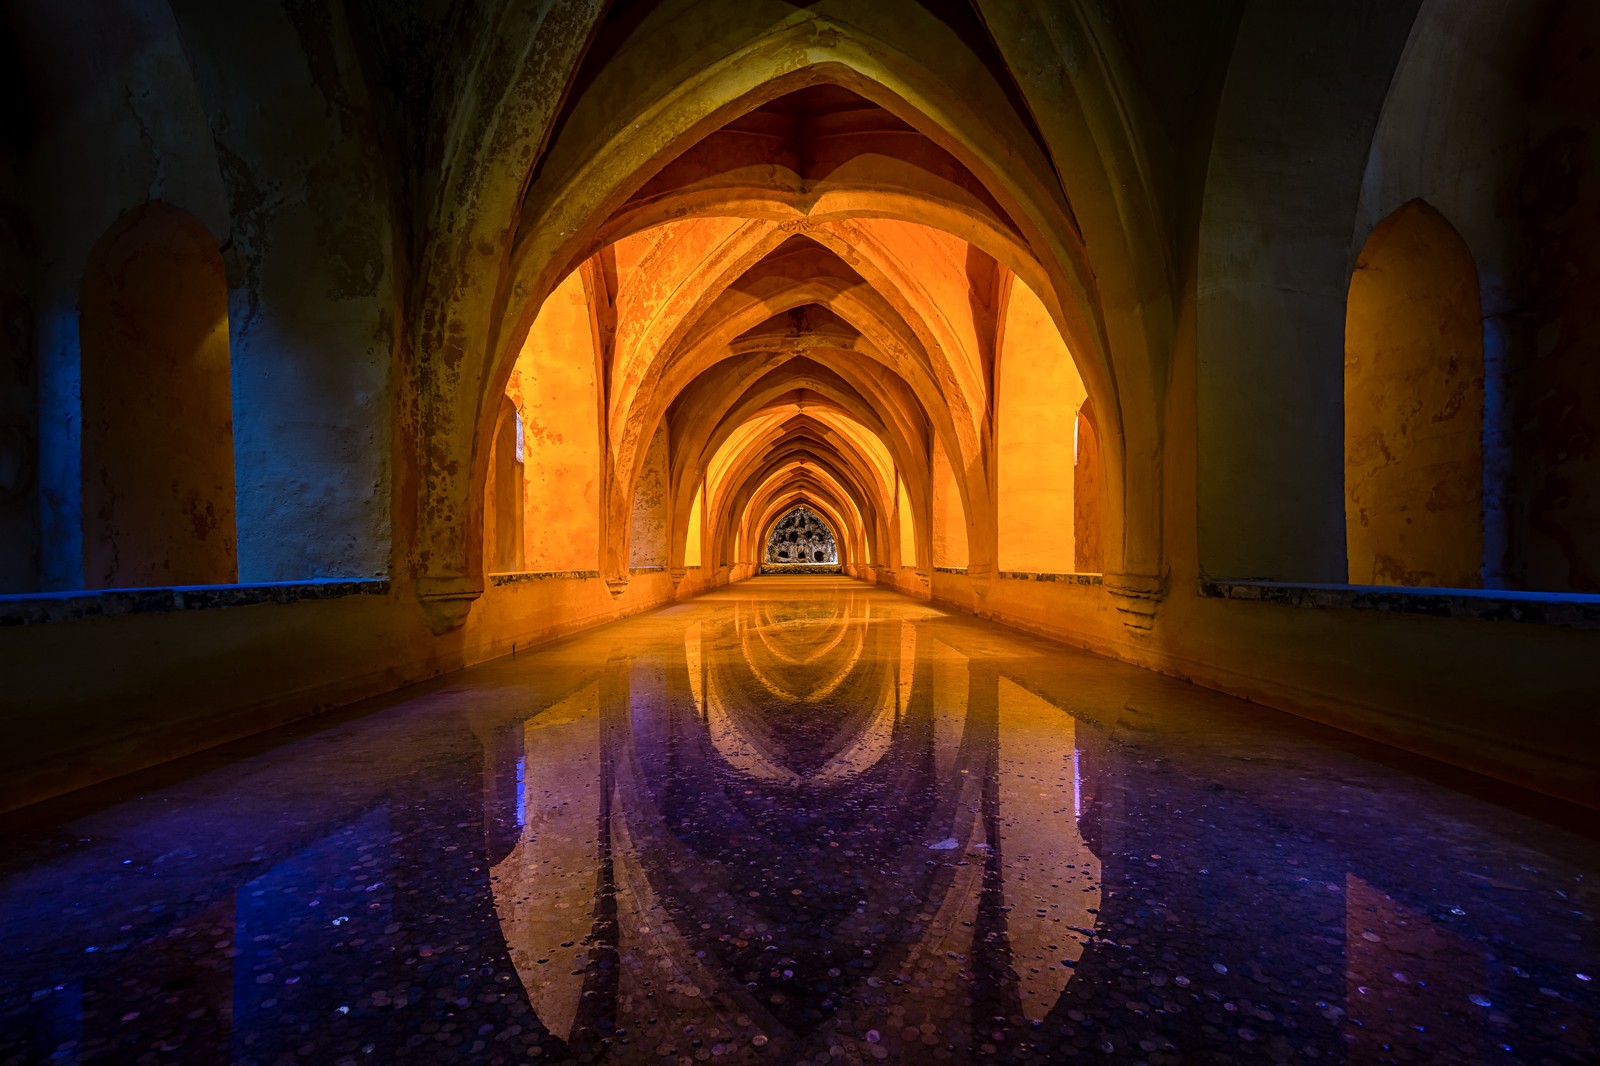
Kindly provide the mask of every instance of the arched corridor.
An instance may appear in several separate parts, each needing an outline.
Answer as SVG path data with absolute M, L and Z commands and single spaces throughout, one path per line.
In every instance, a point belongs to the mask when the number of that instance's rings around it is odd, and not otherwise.
M 1592 869 L 1587 834 L 1561 835 L 1600 803 L 1600 330 L 1589 295 L 1600 280 L 1600 9 L 1579 0 L 1363 0 L 1319 7 L 1259 0 L 490 0 L 469 4 L 336 0 L 62 0 L 0 7 L 0 838 L 87 801 L 115 820 L 121 779 L 289 727 L 375 738 L 435 697 L 470 728 L 437 727 L 455 773 L 456 848 L 474 887 L 455 919 L 494 925 L 483 956 L 562 1056 L 629 1059 L 597 1025 L 696 1057 L 637 1001 L 629 966 L 705 994 L 673 1009 L 729 1034 L 726 1053 L 818 1056 L 860 1020 L 846 1056 L 1027 1057 L 1098 1047 L 1118 952 L 1143 978 L 1180 972 L 1139 946 L 1209 965 L 1196 943 L 1237 926 L 1190 871 L 1147 895 L 1132 938 L 1088 911 L 1051 948 L 1034 906 L 1069 908 L 1061 870 L 1095 869 L 1093 892 L 1121 893 L 1187 846 L 1133 813 L 1207 809 L 1206 788 L 1253 797 L 1230 858 L 1259 871 L 1271 818 L 1313 837 L 1312 796 L 1374 813 L 1369 843 L 1340 828 L 1321 861 L 1347 916 L 1266 896 L 1288 924 L 1246 968 L 1279 999 L 1227 1000 L 1248 1024 L 1177 1011 L 1150 988 L 1106 1055 L 1158 1061 L 1205 1040 L 1231 1055 L 1282 1058 L 1287 999 L 1327 1003 L 1296 1047 L 1363 1061 L 1362 1029 L 1443 1061 L 1539 1055 L 1458 1015 L 1502 1000 L 1505 959 L 1451 939 L 1446 862 L 1402 876 L 1398 796 L 1539 836 L 1531 867 Z M 823 822 L 860 827 L 861 804 L 906 850 L 855 852 L 788 903 L 810 940 L 768 943 L 691 904 L 701 884 L 754 900 Z M 1433 923 L 1412 947 L 1458 977 L 1357 1010 L 1386 955 L 1337 939 L 1355 901 L 1378 924 Z M 336 817 L 307 797 L 326 854 L 396 823 L 400 769 L 353 779 Z M 1120 841 L 1064 816 L 1067 784 L 1119 806 Z M 958 1027 L 900 979 L 916 953 L 960 1001 Z M 538 775 L 574 790 L 542 839 L 527 828 Z M 485 732 L 472 710 L 503 685 L 538 697 Z M 1541 976 L 1590 1047 L 1591 992 Z M 271 781 L 294 745 L 272 741 L 238 765 Z M 439 953 L 408 914 L 383 936 Z M 196 762 L 173 785 L 211 819 Z M 1566 958 L 1517 934 L 1531 974 Z M 1433 1009 L 1455 1019 L 1420 1038 L 1399 1021 Z M 1526 1031 L 1554 1022 L 1549 1005 L 1501 1014 Z M 859 950 L 855 970 L 822 964 L 833 937 Z M 1277 967 L 1278 952 L 1320 958 L 1316 978 Z M 249 1060 L 237 1028 L 196 1040 Z M 63 1018 L 111 999 L 80 981 Z M 310 717 L 351 706 L 391 708 L 338 725 Z M 1081 982 L 1056 950 L 1112 968 Z M 68 1032 L 44 1020 L 19 1061 Z M 1194 757 L 1189 793 L 1158 770 Z M 651 925 L 629 963 L 616 930 Z M 1245 767 L 1255 739 L 1290 762 Z M 740 840 L 760 876 L 725 871 Z M 1204 736 L 1208 714 L 1238 724 L 1238 737 Z M 245 906 L 228 923 L 291 920 Z M 557 947 L 582 961 L 546 975 Z M 1183 938 L 1143 928 L 1157 911 Z

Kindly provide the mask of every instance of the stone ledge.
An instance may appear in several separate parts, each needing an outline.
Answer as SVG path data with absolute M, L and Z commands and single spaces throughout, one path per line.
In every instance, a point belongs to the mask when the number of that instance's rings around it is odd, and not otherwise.
M 635 575 L 657 573 L 664 573 L 668 569 L 662 565 L 655 566 L 648 566 L 630 567 L 629 570 L 630 575 Z
M 505 586 L 535 581 L 567 579 L 597 579 L 601 576 L 599 570 L 560 570 L 556 571 L 532 571 L 497 573 L 488 575 L 489 583 L 494 586 Z
M 386 595 L 390 589 L 389 578 L 361 578 L 284 582 L 71 591 L 0 596 L 0 627 L 65 622 L 94 618 L 223 608 L 272 603 L 280 604 L 340 598 L 356 595 Z
M 815 563 L 761 563 L 759 573 L 764 576 L 778 574 L 786 575 L 809 574 L 836 575 L 843 574 L 845 570 L 841 564 Z
M 965 576 L 968 571 L 968 567 L 936 566 L 933 569 L 935 573 L 947 574 Z
M 1079 573 L 1075 572 L 1059 573 L 1019 571 L 998 571 L 998 578 L 1005 580 L 1011 580 L 1060 583 L 1084 586 L 1099 586 L 1103 584 L 1103 576 L 1097 573 Z
M 1519 622 L 1583 629 L 1600 629 L 1600 595 L 1493 590 L 1409 588 L 1405 587 L 1203 580 L 1198 583 L 1201 597 L 1283 604 L 1300 608 L 1365 610 L 1434 617 Z

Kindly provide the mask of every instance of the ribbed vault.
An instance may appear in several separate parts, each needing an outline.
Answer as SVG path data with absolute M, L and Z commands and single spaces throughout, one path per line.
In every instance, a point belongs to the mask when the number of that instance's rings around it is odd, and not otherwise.
M 1096 204 L 1111 188 L 1105 174 L 1069 188 L 1061 161 L 1087 132 L 1068 123 L 1042 128 L 976 21 L 964 28 L 919 3 L 823 4 L 652 4 L 604 20 L 579 65 L 537 168 L 501 185 L 491 180 L 504 155 L 481 158 L 478 219 L 491 202 L 504 211 L 504 229 L 476 245 L 489 262 L 466 284 L 454 259 L 452 291 L 431 290 L 420 321 L 435 328 L 453 386 L 424 397 L 432 456 L 426 465 L 423 594 L 470 595 L 479 575 L 484 523 L 476 508 L 454 506 L 458 478 L 487 483 L 489 421 L 508 380 L 535 377 L 537 360 L 569 358 L 534 326 L 564 278 L 580 277 L 591 323 L 583 357 L 595 359 L 601 444 L 596 567 L 615 589 L 627 585 L 641 493 L 665 441 L 666 563 L 677 574 L 699 567 L 702 585 L 747 576 L 759 564 L 764 532 L 782 511 L 802 503 L 826 518 L 853 573 L 924 583 L 934 565 L 960 566 L 979 578 L 997 571 L 997 385 L 1011 293 L 1029 292 L 1056 340 L 1048 359 L 1066 362 L 1096 411 L 1108 569 L 1159 573 L 1154 381 L 1140 335 L 1161 318 L 1146 296 L 1138 316 L 1122 314 L 1138 283 L 1129 232 L 1099 246 L 1092 266 L 1080 198 Z M 631 62 L 643 50 L 682 49 L 683 63 Z M 454 246 L 448 224 L 440 229 L 440 254 Z M 707 41 L 687 30 L 715 26 Z

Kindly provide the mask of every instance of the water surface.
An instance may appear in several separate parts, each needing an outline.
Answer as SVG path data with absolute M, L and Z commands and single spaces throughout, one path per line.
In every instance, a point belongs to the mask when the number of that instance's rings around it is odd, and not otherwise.
M 71 1062 L 1061 1062 L 1587 1062 L 1600 1061 L 1593 840 L 1438 783 L 1425 764 L 1210 692 L 840 579 L 765 578 L 370 703 L 357 712 L 220 750 L 11 819 L 0 856 L 0 1063 Z

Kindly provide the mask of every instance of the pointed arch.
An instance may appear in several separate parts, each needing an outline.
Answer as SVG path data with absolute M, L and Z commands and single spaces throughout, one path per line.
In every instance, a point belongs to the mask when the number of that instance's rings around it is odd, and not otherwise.
M 1400 207 L 1372 230 L 1351 275 L 1346 310 L 1344 376 L 1344 490 L 1349 581 L 1356 584 L 1480 587 L 1483 562 L 1483 465 L 1484 359 L 1478 276 L 1470 251 L 1452 225 L 1424 200 L 1414 199 Z
M 1126 359 L 1136 364 L 1166 357 L 1159 333 L 1147 336 L 1134 307 L 1166 307 L 1166 281 L 1151 285 L 1139 240 L 1104 244 L 1118 261 L 1093 270 L 1055 163 L 1079 147 L 1080 171 L 1104 158 L 1083 126 L 1061 121 L 1042 135 L 1028 124 L 959 35 L 917 4 L 852 7 L 849 18 L 827 2 L 802 8 L 771 4 L 770 19 L 748 11 L 719 25 L 712 4 L 687 15 L 672 3 L 648 13 L 633 31 L 659 45 L 662 33 L 677 41 L 686 25 L 719 26 L 718 32 L 682 40 L 682 59 L 666 72 L 656 64 L 623 64 L 619 57 L 638 42 L 632 38 L 610 52 L 566 108 L 550 146 L 519 200 L 515 242 L 490 295 L 479 286 L 466 302 L 436 301 L 424 324 L 423 337 L 450 337 L 443 365 L 463 388 L 429 389 L 423 418 L 430 441 L 424 504 L 424 586 L 471 592 L 474 568 L 456 546 L 478 516 L 451 503 L 457 478 L 482 478 L 483 457 L 468 445 L 483 417 L 475 379 L 490 393 L 521 328 L 561 270 L 586 252 L 606 218 L 688 144 L 783 92 L 826 81 L 844 86 L 921 130 L 975 174 L 1021 235 L 1045 275 L 1052 310 L 1085 358 L 1085 375 L 1105 399 L 1107 474 L 1122 505 L 1115 509 L 1115 551 L 1143 573 L 1159 571 L 1159 456 L 1155 388 L 1162 375 L 1147 366 L 1119 372 L 1110 356 L 1108 328 L 1127 334 Z M 1121 516 L 1135 493 L 1124 490 L 1124 455 L 1138 455 L 1138 537 L 1123 535 Z M 1116 97 L 1115 72 L 1096 64 L 1076 84 L 1100 79 L 1101 104 Z M 934 53 L 933 42 L 949 43 L 948 61 L 937 72 L 917 57 Z M 1096 271 L 1102 268 L 1117 301 L 1108 320 Z M 1098 200 L 1120 184 L 1102 174 L 1087 195 Z M 1135 214 L 1112 210 L 1094 225 Z M 1125 446 L 1124 422 L 1141 436 Z M 476 350 L 486 353 L 488 362 L 472 367 Z

